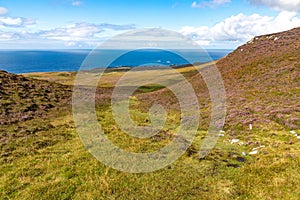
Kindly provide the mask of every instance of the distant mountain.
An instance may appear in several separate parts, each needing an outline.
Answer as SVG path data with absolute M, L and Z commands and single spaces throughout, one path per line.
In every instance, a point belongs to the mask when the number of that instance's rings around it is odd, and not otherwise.
M 24 76 L 11 74 L 4 71 L 0 71 L 0 124 L 10 124 L 15 122 L 29 120 L 31 119 L 45 116 L 48 111 L 52 109 L 56 109 L 61 106 L 69 104 L 71 97 L 71 89 L 70 87 L 50 82 L 26 78 Z

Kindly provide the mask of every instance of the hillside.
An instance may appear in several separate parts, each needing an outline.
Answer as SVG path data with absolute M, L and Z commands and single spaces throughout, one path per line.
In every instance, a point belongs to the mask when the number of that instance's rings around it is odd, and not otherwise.
M 216 65 L 219 69 L 222 75 L 224 81 L 227 94 L 227 118 L 225 128 L 233 130 L 245 130 L 252 124 L 259 129 L 300 129 L 300 103 L 299 105 L 300 94 L 300 27 L 289 31 L 256 37 L 247 43 L 239 47 L 227 56 L 218 61 Z M 189 79 L 195 89 L 202 107 L 202 120 L 204 127 L 207 127 L 209 119 L 209 95 L 205 84 L 200 74 L 197 74 Z M 175 109 L 179 106 L 174 99 L 165 101 L 165 98 L 170 98 L 167 89 L 159 91 L 154 94 L 144 94 L 139 96 L 141 100 L 150 104 L 157 101 Z M 202 69 L 202 72 L 209 70 L 209 66 Z
M 199 159 L 198 153 L 206 134 L 210 115 L 210 99 L 205 83 L 194 67 L 182 68 L 178 69 L 193 85 L 199 100 L 201 115 L 200 127 L 192 144 L 184 155 L 168 166 L 155 172 L 142 174 L 132 174 L 116 170 L 106 166 L 93 157 L 84 146 L 77 133 L 73 119 L 71 104 L 71 89 L 76 74 L 68 72 L 27 74 L 22 76 L 0 71 L 0 104 L 1 108 L 0 145 L 0 199 L 138 199 L 271 199 L 300 199 L 300 177 L 299 173 L 300 153 L 300 126 L 299 122 L 300 74 L 300 27 L 289 31 L 256 37 L 216 63 L 222 75 L 227 93 L 227 113 L 226 124 L 217 144 L 207 157 Z M 149 124 L 149 106 L 154 103 L 165 105 L 168 115 L 164 128 L 156 135 L 146 139 L 135 138 L 120 130 L 111 112 L 110 96 L 116 83 L 126 72 L 111 71 L 104 75 L 96 94 L 96 115 L 108 139 L 121 148 L 130 152 L 142 153 L 153 152 L 167 145 L 174 137 L 180 123 L 179 105 L 176 99 L 168 89 L 155 85 L 142 86 L 131 98 L 130 113 L 133 120 L 141 126 Z M 180 84 L 172 71 L 148 70 L 136 72 L 133 77 L 142 77 L 149 73 L 159 74 L 172 84 Z M 82 90 L 87 91 L 90 79 L 96 77 L 94 72 L 87 72 L 83 79 Z M 210 70 L 211 63 L 195 67 L 203 71 Z M 249 124 L 253 124 L 253 130 L 249 130 Z M 128 165 L 133 162 L 128 159 Z
M 300 129 L 300 102 L 299 104 L 300 95 L 300 28 L 296 28 L 289 31 L 261 36 L 256 37 L 247 43 L 241 46 L 226 57 L 220 60 L 217 64 L 224 78 L 228 97 L 228 122 L 236 127 L 238 123 L 247 124 L 252 123 L 275 128 L 296 129 Z
M 71 88 L 69 87 L 58 84 L 52 82 L 36 80 L 35 79 L 25 78 L 24 76 L 11 74 L 4 71 L 0 71 L 0 125 L 15 123 L 21 121 L 25 121 L 36 118 L 45 117 L 47 113 L 51 110 L 55 109 L 60 108 L 68 104 L 70 105 L 71 95 Z

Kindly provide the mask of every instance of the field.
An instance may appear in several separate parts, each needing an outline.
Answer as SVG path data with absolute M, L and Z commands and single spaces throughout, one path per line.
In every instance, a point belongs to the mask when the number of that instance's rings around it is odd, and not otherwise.
M 300 199 L 300 177 L 299 173 L 300 159 L 300 140 L 294 134 L 300 134 L 300 130 L 291 130 L 278 121 L 272 121 L 273 126 L 261 123 L 250 130 L 248 125 L 232 126 L 230 120 L 224 128 L 224 135 L 220 137 L 216 146 L 206 158 L 199 159 L 198 154 L 204 137 L 206 133 L 206 126 L 199 127 L 196 137 L 186 153 L 175 162 L 165 168 L 155 172 L 142 174 L 132 174 L 118 171 L 107 167 L 93 157 L 86 149 L 79 138 L 74 125 L 71 106 L 69 105 L 61 109 L 52 110 L 44 117 L 8 124 L 1 125 L 0 199 L 147 199 Z M 124 71 L 114 71 L 105 73 L 99 86 L 100 96 L 96 101 L 96 111 L 99 122 L 105 131 L 106 136 L 121 148 L 134 152 L 151 152 L 167 144 L 174 136 L 175 131 L 179 124 L 180 113 L 175 104 L 169 106 L 167 121 L 162 131 L 157 135 L 147 139 L 141 139 L 130 137 L 118 129 L 111 113 L 111 106 L 109 100 L 110 93 L 119 78 L 127 72 Z M 148 124 L 149 118 L 147 108 L 152 102 L 145 100 L 158 95 L 162 99 L 171 102 L 172 98 L 167 96 L 168 92 L 165 88 L 158 85 L 148 85 L 139 88 L 131 102 L 131 116 L 137 124 L 144 125 Z M 60 83 L 70 87 L 74 82 L 75 73 L 67 72 L 41 73 L 26 74 L 24 77 Z M 168 83 L 177 84 L 177 77 L 169 71 L 160 71 L 151 70 L 136 72 L 136 77 L 151 73 L 159 73 Z M 184 75 L 187 79 L 192 80 L 197 72 L 192 66 L 176 70 Z M 209 118 L 209 106 L 203 106 L 200 111 L 204 113 L 204 125 Z M 92 77 L 100 72 L 91 72 L 88 76 Z M 207 66 L 198 66 L 199 70 Z M 203 99 L 208 98 L 204 94 Z

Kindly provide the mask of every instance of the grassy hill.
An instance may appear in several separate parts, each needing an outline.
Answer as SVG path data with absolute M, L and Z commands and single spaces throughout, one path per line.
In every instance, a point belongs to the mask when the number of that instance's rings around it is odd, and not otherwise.
M 170 166 L 152 173 L 142 174 L 130 174 L 109 168 L 98 161 L 85 149 L 76 132 L 71 110 L 71 88 L 76 74 L 67 72 L 51 73 L 36 73 L 19 76 L 0 71 L 1 91 L 1 116 L 0 139 L 1 154 L 0 167 L 0 199 L 300 199 L 300 176 L 298 172 L 300 165 L 300 141 L 295 134 L 300 134 L 299 121 L 300 106 L 299 102 L 300 92 L 300 27 L 289 31 L 256 37 L 216 63 L 223 77 L 227 94 L 227 114 L 224 136 L 220 137 L 218 143 L 209 156 L 199 161 L 198 152 L 207 129 L 210 115 L 210 102 L 208 90 L 201 76 L 194 67 L 176 69 L 192 83 L 199 99 L 201 115 L 200 125 L 196 138 L 186 153 Z M 169 115 L 162 131 L 157 135 L 148 139 L 139 139 L 128 136 L 118 128 L 111 113 L 110 98 L 114 85 L 126 72 L 126 70 L 106 72 L 96 94 L 96 108 L 97 116 L 108 138 L 123 149 L 133 152 L 147 152 L 156 150 L 165 145 L 173 138 L 180 121 L 180 114 L 177 100 L 168 89 L 154 85 L 142 86 L 132 98 L 131 113 L 135 123 L 146 126 L 149 122 L 148 109 L 155 101 L 166 107 Z M 147 73 L 161 73 L 165 80 L 175 84 L 180 84 L 172 71 L 137 71 L 135 76 L 141 76 Z M 203 71 L 209 70 L 212 63 L 195 67 Z M 96 72 L 89 72 L 87 76 L 94 77 Z M 253 124 L 253 130 L 249 130 L 249 124 Z M 87 88 L 89 77 L 83 87 Z
M 300 94 L 300 28 L 296 28 L 285 32 L 255 37 L 254 39 L 241 46 L 224 58 L 218 61 L 216 64 L 222 75 L 227 93 L 227 109 L 228 113 L 227 118 L 226 129 L 232 130 L 236 129 L 241 131 L 246 129 L 252 123 L 257 129 L 268 128 L 279 130 L 283 129 L 287 130 L 300 128 L 300 106 L 299 102 Z M 200 74 L 191 77 L 189 80 L 194 87 L 199 97 L 200 104 L 204 102 L 203 114 L 206 115 L 205 110 L 207 110 L 209 95 L 204 82 Z M 163 103 L 169 104 L 176 101 L 175 99 L 167 101 L 163 101 L 169 93 L 166 91 L 159 91 L 156 95 L 152 94 L 144 94 L 141 98 L 143 102 L 150 100 L 152 102 L 159 101 Z M 209 65 L 200 70 L 202 71 L 209 70 Z M 208 120 L 202 119 L 207 124 Z M 179 107 L 175 103 L 174 108 Z M 153 95 L 154 99 L 149 97 Z
M 260 125 L 286 129 L 299 129 L 300 125 L 300 106 L 299 102 L 300 94 L 300 28 L 296 28 L 289 31 L 256 37 L 245 45 L 241 46 L 229 55 L 218 62 L 218 66 L 224 78 L 228 95 L 228 100 L 229 113 L 228 118 L 229 124 L 236 125 L 239 123 L 244 124 L 251 123 Z
M 26 78 L 20 75 L 16 75 L 8 73 L 4 71 L 0 71 L 0 97 L 1 101 L 0 114 L 1 118 L 0 123 L 1 125 L 14 123 L 28 120 L 45 116 L 50 110 L 58 107 L 62 107 L 70 103 L 71 97 L 71 88 L 66 86 L 50 82 L 31 79 Z

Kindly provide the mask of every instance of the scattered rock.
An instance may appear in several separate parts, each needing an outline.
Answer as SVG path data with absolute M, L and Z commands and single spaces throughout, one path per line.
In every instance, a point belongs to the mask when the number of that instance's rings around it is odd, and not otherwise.
M 290 134 L 296 135 L 296 132 L 294 131 L 290 131 Z
M 252 151 L 248 154 L 251 155 L 256 155 L 258 152 L 258 150 L 254 150 L 256 151 Z
M 294 135 L 294 136 L 298 138 L 296 139 L 300 139 L 300 135 L 299 135 L 294 131 L 290 131 L 290 134 Z
M 231 142 L 231 144 L 237 143 L 241 140 L 237 139 L 232 139 Z
M 251 39 L 251 40 L 246 43 L 250 44 L 253 44 L 254 42 L 254 38 Z
M 254 151 L 262 148 L 266 148 L 265 147 L 263 144 L 262 146 L 254 148 L 251 150 Z
M 241 155 L 246 156 L 246 153 L 244 152 L 241 153 L 243 154 Z
M 244 145 L 244 142 L 240 142 L 238 143 L 240 146 Z
M 218 136 L 219 137 L 224 137 L 225 135 L 225 131 L 221 130 L 220 129 Z

